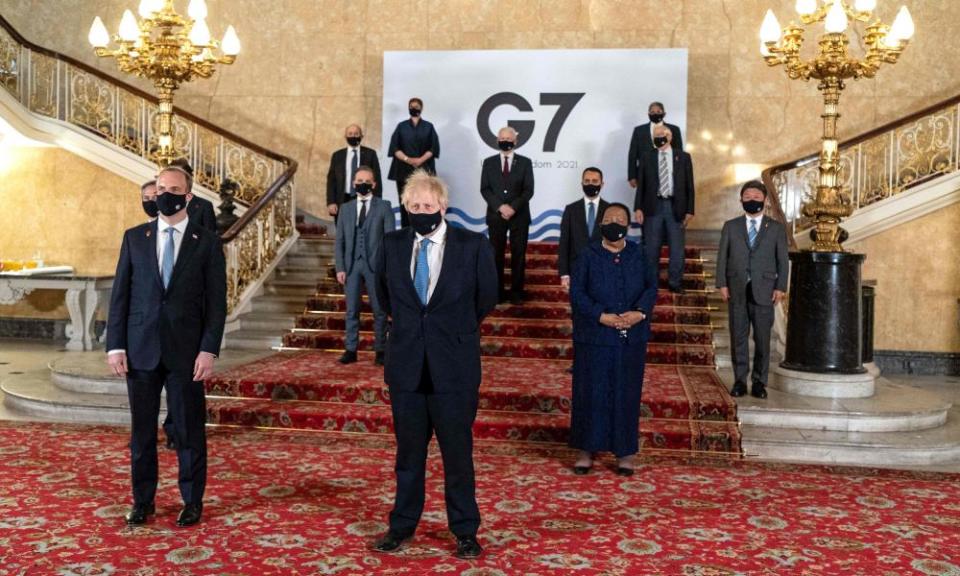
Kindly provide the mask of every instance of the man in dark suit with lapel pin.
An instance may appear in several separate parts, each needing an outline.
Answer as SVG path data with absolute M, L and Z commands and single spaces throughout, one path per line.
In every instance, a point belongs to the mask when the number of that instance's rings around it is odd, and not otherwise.
M 509 232 L 511 252 L 511 287 L 509 299 L 513 304 L 521 304 L 523 299 L 525 268 L 525 257 L 531 219 L 529 204 L 534 192 L 534 174 L 531 160 L 514 152 L 518 133 L 510 126 L 499 129 L 497 142 L 502 153 L 486 158 L 482 164 L 481 193 L 487 204 L 486 220 L 490 240 L 493 246 L 497 268 L 499 289 L 499 302 L 507 301 L 504 269 L 507 238 Z
M 356 124 L 351 124 L 345 130 L 345 136 L 347 147 L 336 150 L 331 156 L 327 177 L 327 188 L 326 197 L 328 213 L 336 220 L 341 206 L 350 199 L 355 175 L 360 166 L 367 166 L 372 170 L 374 187 L 373 192 L 375 196 L 381 197 L 381 174 L 379 160 L 375 150 L 361 145 L 363 135 L 362 128 Z
M 659 102 L 652 102 L 648 108 L 648 114 L 649 122 L 635 127 L 632 134 L 628 156 L 628 180 L 632 188 L 637 188 L 639 183 L 638 174 L 639 168 L 643 155 L 656 149 L 653 142 L 655 128 L 663 125 L 671 131 L 671 146 L 677 150 L 683 150 L 683 145 L 681 132 L 678 126 L 664 122 L 665 112 L 663 104 Z
M 654 144 L 656 149 L 642 156 L 638 173 L 638 185 L 635 195 L 634 209 L 636 221 L 642 225 L 648 260 L 653 270 L 659 270 L 660 250 L 665 239 L 669 246 L 668 284 L 671 292 L 683 293 L 683 277 L 685 258 L 685 229 L 694 215 L 695 194 L 692 161 L 689 153 L 671 148 L 671 131 L 662 125 L 655 128 Z
M 729 319 L 735 381 L 731 391 L 731 396 L 738 397 L 745 395 L 748 372 L 748 338 L 752 326 L 755 349 L 753 364 L 751 394 L 760 399 L 767 397 L 766 387 L 770 357 L 770 343 L 776 305 L 784 298 L 787 287 L 789 266 L 786 230 L 783 224 L 763 215 L 768 190 L 761 181 L 750 181 L 742 186 L 740 193 L 744 214 L 725 223 L 722 229 L 716 271 L 716 285 L 724 301 L 728 302 Z
M 448 205 L 448 190 L 441 179 L 419 170 L 409 177 L 403 198 L 412 226 L 385 235 L 378 270 L 378 294 L 381 304 L 393 321 L 387 343 L 384 378 L 389 388 L 397 447 L 395 505 L 390 515 L 388 532 L 373 544 L 375 551 L 396 552 L 414 533 L 424 507 L 426 458 L 431 435 L 436 434 L 443 460 L 448 526 L 457 539 L 457 558 L 477 558 L 483 551 L 476 538 L 480 522 L 474 480 L 472 425 L 477 414 L 481 374 L 480 323 L 495 306 L 498 298 L 492 245 L 482 235 L 446 224 L 443 218 Z
M 126 376 L 132 424 L 130 448 L 134 504 L 125 519 L 129 525 L 143 524 L 155 511 L 154 499 L 158 477 L 157 452 L 157 429 L 161 392 L 165 387 L 173 420 L 179 468 L 178 482 L 184 505 L 176 522 L 180 527 L 196 524 L 201 518 L 207 466 L 205 427 L 206 414 L 203 380 L 212 374 L 214 360 L 219 354 L 226 314 L 226 277 L 223 250 L 218 236 L 188 219 L 187 204 L 191 196 L 188 174 L 180 167 L 167 167 L 158 174 L 156 198 L 160 219 L 125 231 L 112 290 L 107 335 L 108 363 L 117 376 Z
M 207 229 L 219 236 L 213 203 L 201 197 L 191 194 L 187 207 L 187 214 L 190 221 Z M 169 396 L 167 402 L 167 413 L 162 426 L 166 440 L 165 444 L 166 448 L 172 450 L 176 450 L 175 434 L 172 419 L 172 414 L 169 408 Z M 171 166 L 182 168 L 187 178 L 187 189 L 192 190 L 194 170 L 186 158 L 180 158 L 172 161 Z
M 374 196 L 376 189 L 373 168 L 361 165 L 356 172 L 353 185 L 356 198 L 343 204 L 337 224 L 335 247 L 335 264 L 337 281 L 345 286 L 346 300 L 346 322 L 345 351 L 338 361 L 342 364 L 356 363 L 359 338 L 361 287 L 365 285 L 374 316 L 375 340 L 375 364 L 382 366 L 384 362 L 384 348 L 386 333 L 386 315 L 379 303 L 376 292 L 376 268 L 384 235 L 395 230 L 395 219 L 390 202 Z

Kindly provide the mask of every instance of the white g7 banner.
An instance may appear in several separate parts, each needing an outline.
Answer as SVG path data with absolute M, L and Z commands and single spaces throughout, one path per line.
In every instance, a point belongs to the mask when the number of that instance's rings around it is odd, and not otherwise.
M 383 126 L 381 155 L 387 156 L 391 136 L 398 123 L 408 118 L 408 99 L 416 96 L 425 102 L 422 117 L 435 125 L 441 148 L 436 171 L 449 184 L 451 195 L 447 220 L 479 232 L 485 230 L 486 205 L 479 191 L 482 159 L 498 153 L 496 134 L 499 128 L 510 125 L 519 132 L 517 153 L 532 158 L 536 188 L 531 204 L 530 240 L 556 240 L 564 205 L 582 197 L 580 181 L 583 168 L 597 166 L 604 172 L 604 198 L 633 206 L 633 191 L 627 183 L 627 155 L 633 127 L 647 122 L 647 105 L 654 100 L 665 104 L 667 121 L 685 130 L 687 85 L 687 51 L 683 49 L 653 50 L 528 50 L 384 52 Z M 384 196 L 397 206 L 396 183 L 385 180 Z M 385 156 L 384 175 L 393 159 Z

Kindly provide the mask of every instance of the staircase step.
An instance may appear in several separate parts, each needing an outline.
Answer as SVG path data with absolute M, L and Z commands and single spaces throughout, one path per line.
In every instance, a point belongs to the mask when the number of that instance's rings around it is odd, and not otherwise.
M 296 327 L 297 323 L 297 316 L 289 314 L 277 314 L 257 312 L 243 315 L 239 318 L 240 327 L 240 331 L 254 330 L 263 331 L 272 331 L 277 334 L 282 334 Z
M 696 307 L 673 306 L 670 302 L 673 295 L 661 292 L 658 296 L 658 302 L 654 309 L 654 323 L 672 323 L 690 325 L 708 325 L 712 322 L 717 322 L 708 310 Z M 566 319 L 571 317 L 570 305 L 565 302 L 543 303 L 537 302 L 520 305 L 500 304 L 487 317 L 492 318 Z M 343 295 L 317 295 L 307 300 L 307 315 L 334 312 L 346 312 L 346 303 Z M 368 313 L 372 312 L 367 295 L 361 297 L 361 313 Z M 726 322 L 725 316 L 722 321 Z
M 358 362 L 344 366 L 337 361 L 339 354 L 330 351 L 283 352 L 239 368 L 218 373 L 206 382 L 207 394 L 213 396 L 373 404 L 389 404 L 389 395 L 383 381 L 383 368 L 373 364 L 373 354 L 360 353 Z M 565 371 L 570 365 L 565 361 L 487 357 L 482 362 L 483 373 L 479 404 L 481 409 L 515 412 L 569 413 L 572 376 Z M 646 369 L 641 412 L 646 417 L 736 421 L 736 405 L 725 391 L 725 385 L 712 368 L 662 366 L 650 364 Z
M 519 338 L 548 339 L 568 339 L 572 337 L 572 323 L 568 320 L 555 320 L 488 318 L 481 325 L 482 336 L 498 336 Z M 708 345 L 712 343 L 712 331 L 709 326 L 685 326 L 652 324 L 651 342 L 687 344 L 701 344 Z M 312 330 L 344 331 L 346 322 L 344 315 L 313 315 L 299 318 L 294 332 L 308 333 Z M 374 330 L 374 320 L 372 314 L 362 314 L 360 320 L 360 330 L 370 332 Z
M 269 400 L 212 398 L 207 402 L 208 422 L 218 424 L 276 428 L 386 434 L 392 434 L 392 415 L 389 406 L 297 401 L 281 402 Z M 656 419 L 642 419 L 638 430 L 642 449 L 694 450 L 728 453 L 736 453 L 737 423 L 723 422 Z M 474 438 L 481 439 L 534 442 L 565 443 L 569 436 L 569 416 L 565 414 L 514 414 L 507 412 L 479 410 L 473 429 Z
M 265 330 L 253 329 L 242 329 L 227 334 L 225 337 L 226 348 L 244 350 L 268 350 L 274 348 L 278 348 L 283 345 L 283 339 L 285 332 L 269 329 Z
M 771 460 L 798 462 L 871 466 L 921 466 L 960 462 L 960 418 L 949 418 L 944 425 L 936 428 L 907 432 L 854 432 L 819 430 L 810 430 L 749 425 L 742 425 L 743 447 L 745 455 Z
M 836 399 L 808 397 L 785 393 L 772 388 L 768 390 L 769 397 L 764 401 L 747 397 L 738 401 L 741 423 L 756 426 L 813 430 L 828 430 L 854 432 L 881 432 L 922 430 L 941 426 L 946 422 L 951 403 L 943 399 L 939 394 L 892 382 L 881 377 L 876 383 L 875 394 L 871 398 Z
M 559 286 L 561 281 L 560 277 L 557 273 L 556 269 L 538 270 L 527 269 L 525 273 L 525 283 L 528 285 L 538 285 Z M 688 289 L 704 289 L 707 285 L 707 277 L 702 272 L 698 273 L 687 271 L 683 277 L 684 287 Z M 667 288 L 667 270 L 661 270 L 659 279 L 661 287 Z M 505 281 L 508 286 L 513 276 L 509 269 L 505 271 Z
M 572 360 L 573 343 L 567 339 L 549 339 L 529 340 L 521 338 L 483 337 L 481 341 L 481 354 L 488 356 Z M 713 366 L 714 356 L 712 345 L 697 345 L 649 343 L 647 354 L 647 362 L 661 364 L 677 364 L 703 366 Z M 344 350 L 344 333 L 340 331 L 292 332 L 283 336 L 284 348 L 332 350 Z M 359 350 L 372 350 L 374 338 L 371 332 L 360 332 Z
M 121 425 L 130 423 L 130 415 L 128 397 L 124 394 L 86 393 L 63 389 L 54 384 L 47 369 L 4 378 L 0 385 L 4 398 L 4 405 L 9 409 L 32 416 L 59 421 L 112 424 Z M 161 402 L 161 422 L 165 415 L 165 402 Z

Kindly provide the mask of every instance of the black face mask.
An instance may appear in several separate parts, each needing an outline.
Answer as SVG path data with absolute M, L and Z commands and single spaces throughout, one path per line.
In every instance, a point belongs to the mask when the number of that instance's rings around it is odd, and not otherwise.
M 510 151 L 515 147 L 515 143 L 510 141 L 502 140 L 497 142 L 500 150 L 505 151 Z
M 408 213 L 408 219 L 410 224 L 419 235 L 426 236 L 438 228 L 442 220 L 442 216 L 439 211 L 434 213 Z
M 363 138 L 359 136 L 350 136 L 345 138 L 349 146 L 354 147 L 359 146 Z
M 411 117 L 419 117 L 421 113 L 421 110 L 416 108 L 409 108 L 408 111 Z
M 601 225 L 601 234 L 608 242 L 616 242 L 624 238 L 627 233 L 627 227 L 621 224 L 615 222 L 611 222 L 606 224 Z
M 357 195 L 362 195 L 364 196 L 368 194 L 372 191 L 373 187 L 372 183 L 363 182 L 354 185 L 354 190 Z
M 156 203 L 160 213 L 169 217 L 175 215 L 186 207 L 187 203 L 186 195 L 179 195 L 171 193 L 166 193 L 160 194 L 156 197 Z
M 661 136 L 659 137 L 655 137 L 653 140 L 654 145 L 656 148 L 660 148 L 667 144 L 668 140 L 667 141 L 667 137 Z
M 745 201 L 742 201 L 742 204 L 744 211 L 750 214 L 757 214 L 761 212 L 764 208 L 765 202 L 756 200 L 749 200 Z
M 600 193 L 601 189 L 600 185 L 587 184 L 583 184 L 582 188 L 585 195 L 591 198 L 596 197 Z
M 661 123 L 666 115 L 662 113 L 648 113 L 648 117 L 652 123 L 657 124 Z
M 142 200 L 142 204 L 144 212 L 151 218 L 157 218 L 159 211 L 156 200 Z

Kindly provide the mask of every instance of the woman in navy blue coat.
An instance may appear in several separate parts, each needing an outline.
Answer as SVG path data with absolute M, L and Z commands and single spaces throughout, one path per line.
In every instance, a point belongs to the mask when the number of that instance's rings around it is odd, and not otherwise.
M 580 254 L 571 278 L 570 295 L 573 312 L 574 359 L 570 446 L 581 451 L 573 470 L 578 474 L 589 473 L 595 452 L 610 451 L 618 458 L 618 475 L 632 476 L 634 465 L 633 458 L 639 448 L 639 416 L 647 344 L 650 334 L 650 320 L 657 295 L 657 273 L 648 265 L 641 247 L 626 240 L 630 211 L 622 204 L 612 204 L 605 210 L 601 223 L 602 240 L 591 244 Z

